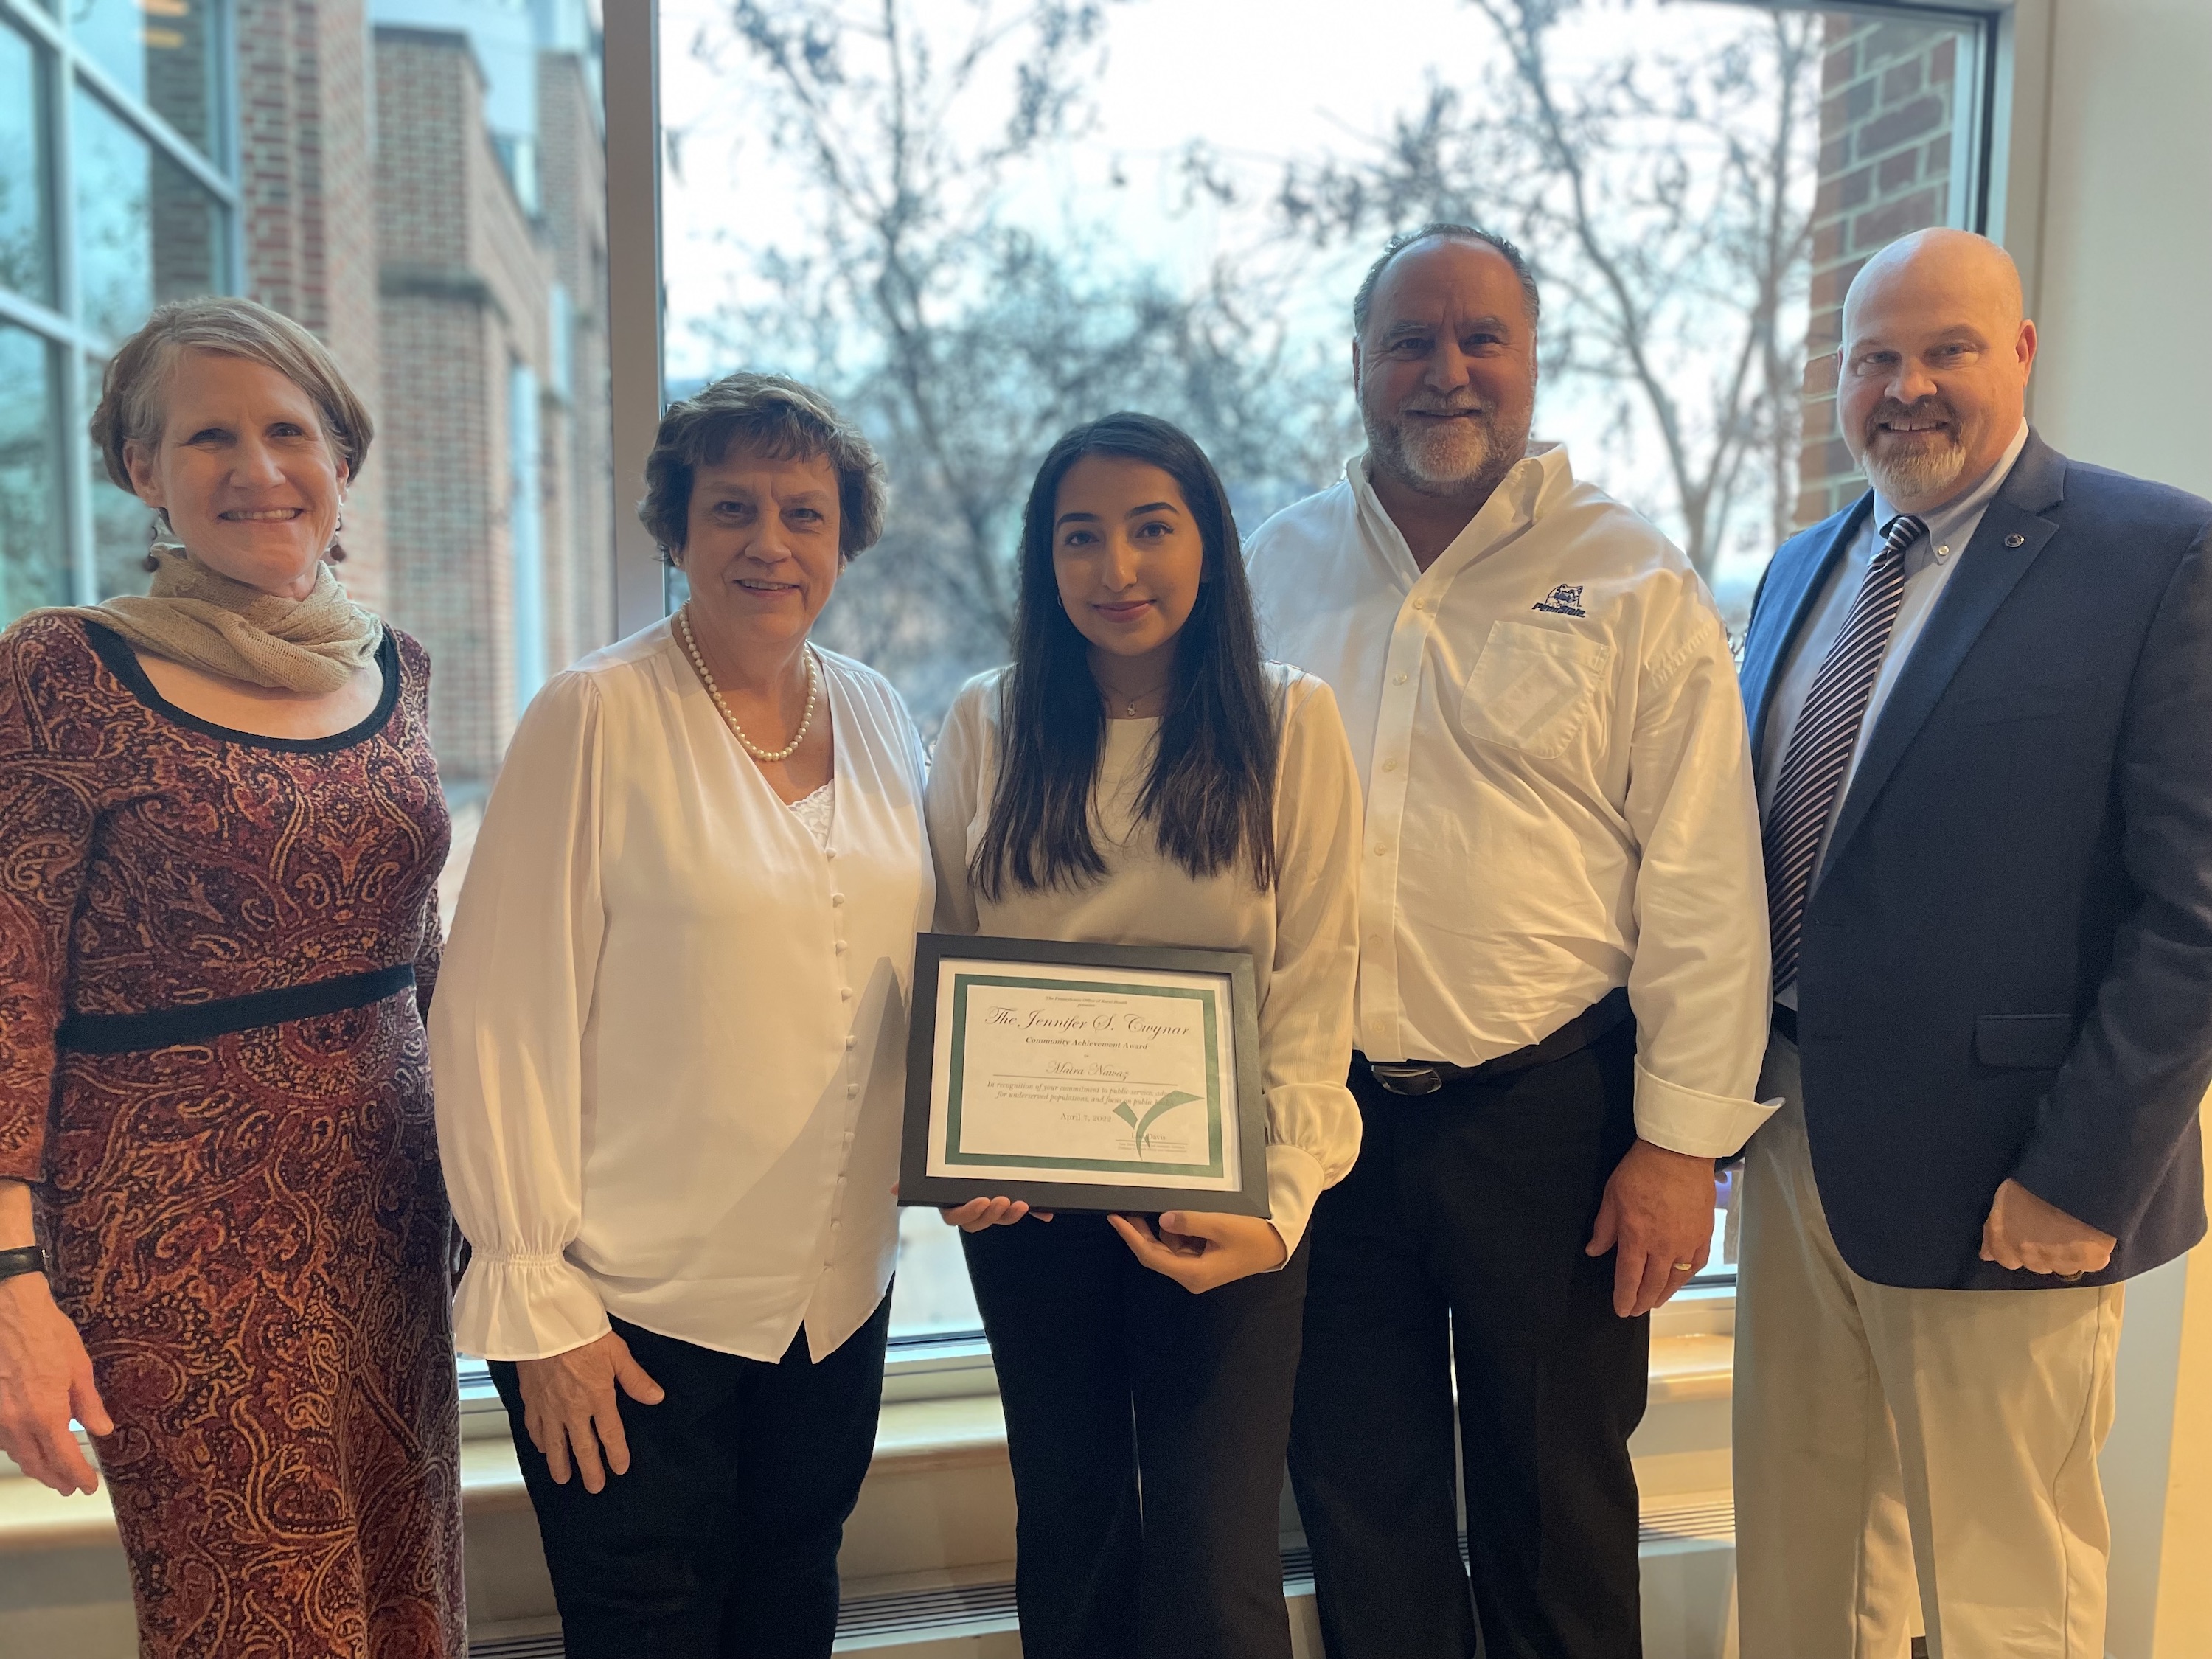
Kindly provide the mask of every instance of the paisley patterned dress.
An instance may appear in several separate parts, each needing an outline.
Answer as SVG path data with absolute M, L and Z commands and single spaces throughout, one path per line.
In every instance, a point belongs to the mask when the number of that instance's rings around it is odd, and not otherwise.
M 434 892 L 450 832 L 428 739 L 428 657 L 413 640 L 386 631 L 382 701 L 359 726 L 324 739 L 265 738 L 210 725 L 163 701 L 119 636 L 73 617 L 34 618 L 0 638 L 0 1176 L 34 1182 L 56 1297 L 82 1333 L 116 1431 L 97 1447 L 132 1569 L 143 1655 L 260 1659 L 457 1659 L 465 1653 L 455 1375 L 447 1298 L 450 1221 L 436 1156 L 423 1023 L 440 947 Z

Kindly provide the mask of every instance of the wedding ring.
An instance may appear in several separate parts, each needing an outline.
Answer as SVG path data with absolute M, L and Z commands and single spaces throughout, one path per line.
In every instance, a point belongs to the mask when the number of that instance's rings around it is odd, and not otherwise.
M 1675 1272 L 1692 1273 L 1695 1271 L 1693 1264 L 1688 1261 L 1677 1261 L 1672 1265 Z

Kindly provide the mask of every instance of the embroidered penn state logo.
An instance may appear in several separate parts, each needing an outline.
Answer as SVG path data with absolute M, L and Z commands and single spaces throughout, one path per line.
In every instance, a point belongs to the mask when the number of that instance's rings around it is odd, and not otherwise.
M 1553 587 L 1547 597 L 1534 605 L 1532 609 L 1536 611 L 1578 617 L 1585 617 L 1586 613 L 1582 605 L 1583 585 L 1563 585 Z

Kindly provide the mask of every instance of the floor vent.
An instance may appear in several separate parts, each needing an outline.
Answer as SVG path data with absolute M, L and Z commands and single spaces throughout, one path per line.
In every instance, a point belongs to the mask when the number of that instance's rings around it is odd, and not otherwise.
M 848 1600 L 841 1607 L 838 1625 L 839 1641 L 906 1634 L 921 1635 L 957 1628 L 1003 1630 L 1016 1627 L 1015 1586 L 997 1583 L 920 1589 Z
M 1735 1534 L 1735 1513 L 1732 1500 L 1724 1500 L 1669 1508 L 1647 1510 L 1643 1515 L 1640 1530 L 1641 1542 L 1652 1543 L 1686 1540 L 1731 1540 Z
M 471 1642 L 469 1650 L 470 1659 L 565 1659 L 565 1645 L 561 1634 L 556 1633 L 492 1638 Z

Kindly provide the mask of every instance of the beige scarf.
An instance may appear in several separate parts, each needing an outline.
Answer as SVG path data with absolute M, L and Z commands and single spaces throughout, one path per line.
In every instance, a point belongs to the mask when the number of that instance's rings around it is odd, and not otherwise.
M 167 545 L 155 546 L 159 564 L 147 595 L 113 597 L 95 606 L 50 607 L 27 614 L 80 616 L 111 628 L 143 651 L 222 678 L 260 686 L 309 693 L 331 693 L 347 685 L 360 669 L 375 659 L 384 628 L 379 617 L 351 601 L 327 564 L 319 564 L 314 588 L 305 599 L 277 597 L 222 575 Z

